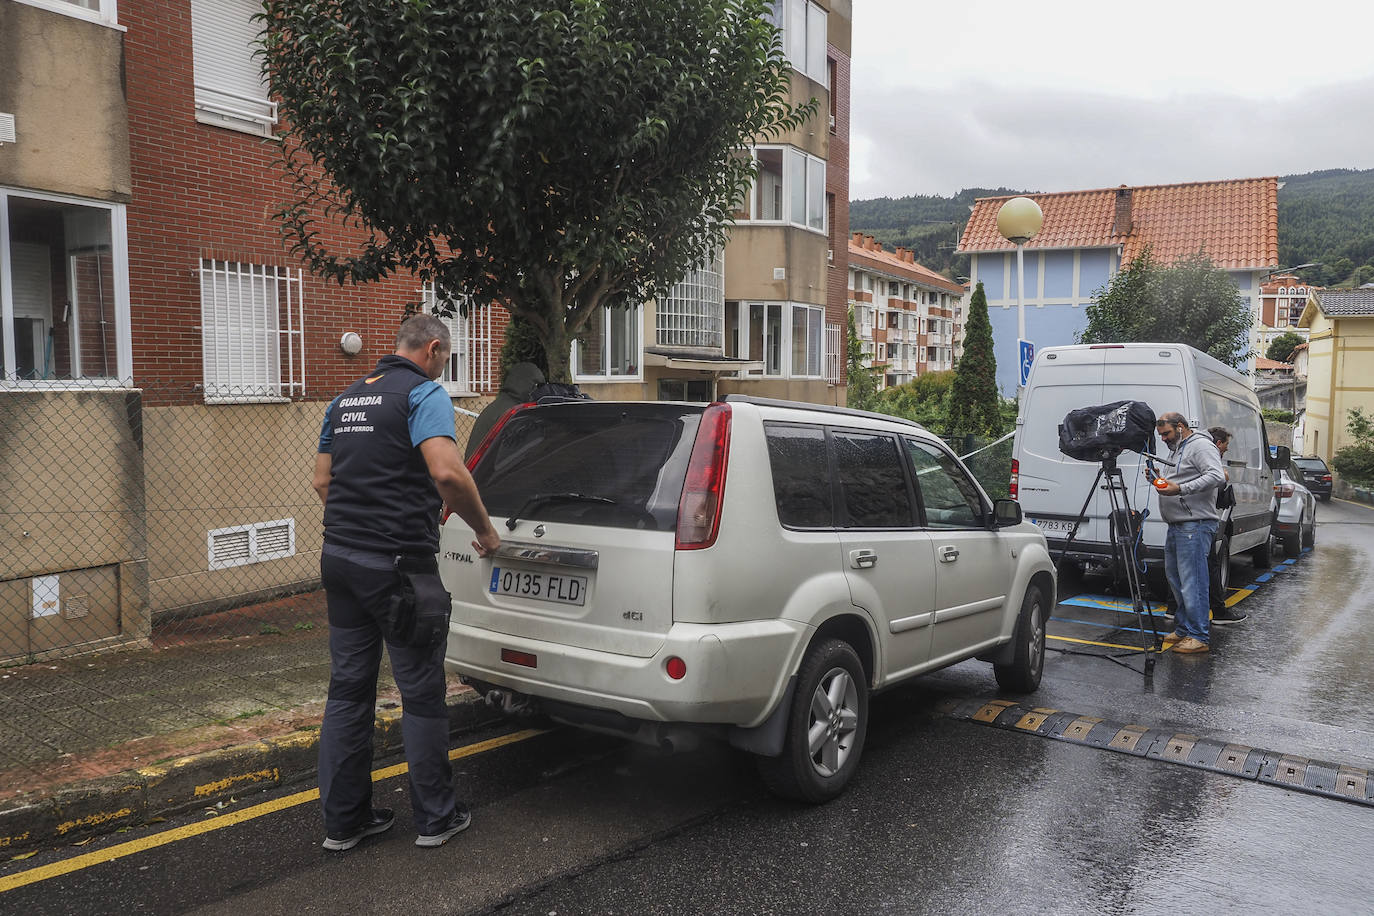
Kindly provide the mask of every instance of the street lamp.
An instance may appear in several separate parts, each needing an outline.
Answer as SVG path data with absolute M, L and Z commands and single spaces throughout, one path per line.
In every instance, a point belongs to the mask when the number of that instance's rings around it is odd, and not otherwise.
M 1030 361 L 1033 357 L 1034 346 L 1026 337 L 1024 306 L 1024 268 L 1023 255 L 1024 245 L 1040 232 L 1043 224 L 1043 213 L 1037 202 L 1025 197 L 1016 197 L 1005 202 L 997 213 L 997 229 L 1002 236 L 1016 245 L 1017 267 L 1018 363 L 1019 367 L 1018 392 L 1025 384 Z

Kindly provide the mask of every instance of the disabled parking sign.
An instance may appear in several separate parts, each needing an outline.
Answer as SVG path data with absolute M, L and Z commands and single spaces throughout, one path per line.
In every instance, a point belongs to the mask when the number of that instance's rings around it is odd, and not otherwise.
M 1031 341 L 1018 338 L 1019 370 L 1019 386 L 1024 387 L 1027 382 L 1029 373 L 1034 356 L 1034 345 Z

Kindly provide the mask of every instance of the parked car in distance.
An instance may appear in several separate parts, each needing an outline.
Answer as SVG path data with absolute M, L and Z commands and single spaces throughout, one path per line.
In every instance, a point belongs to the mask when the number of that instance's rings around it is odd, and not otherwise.
M 508 415 L 469 464 L 489 512 L 507 540 L 491 559 L 472 556 L 469 531 L 456 515 L 444 518 L 439 566 L 453 601 L 446 663 L 491 702 L 512 713 L 539 711 L 556 720 L 672 749 L 714 736 L 756 756 L 763 779 L 775 793 L 817 803 L 837 796 L 854 776 L 866 736 L 870 693 L 973 656 L 990 662 L 1003 690 L 1033 692 L 1041 681 L 1047 621 L 1056 601 L 1056 578 L 1043 535 L 1011 500 L 992 501 L 940 439 L 907 420 L 845 409 L 732 395 L 714 404 L 585 401 L 525 407 Z
M 1315 545 L 1316 511 L 1316 497 L 1301 481 L 1302 471 L 1295 458 L 1287 465 L 1277 469 L 1278 479 L 1274 486 L 1274 532 L 1282 542 L 1285 555 L 1289 557 L 1297 557 L 1303 548 L 1311 547 Z
M 1300 456 L 1293 458 L 1293 462 L 1301 472 L 1301 481 L 1319 501 L 1329 501 L 1332 494 L 1332 473 L 1322 458 L 1314 456 Z

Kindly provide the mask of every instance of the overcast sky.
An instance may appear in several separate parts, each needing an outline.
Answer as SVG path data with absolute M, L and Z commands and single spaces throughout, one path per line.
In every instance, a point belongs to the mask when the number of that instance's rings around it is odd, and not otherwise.
M 1374 168 L 1374 3 L 1369 0 L 1160 0 L 1150 3 L 1074 0 L 1012 3 L 1005 0 L 853 0 L 850 198 L 954 193 L 966 187 L 1008 187 L 1047 191 L 1290 174 L 1330 168 Z

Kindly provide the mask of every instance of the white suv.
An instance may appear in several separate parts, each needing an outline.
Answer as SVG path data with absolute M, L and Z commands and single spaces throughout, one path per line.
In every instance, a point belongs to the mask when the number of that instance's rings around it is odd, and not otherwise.
M 818 802 L 839 795 L 857 767 L 867 727 L 869 693 L 973 656 L 992 662 L 999 685 L 1010 691 L 1033 692 L 1041 681 L 1046 621 L 1055 603 L 1056 576 L 1042 535 L 1011 500 L 992 502 L 942 441 L 912 422 L 858 411 L 732 395 L 714 404 L 581 401 L 518 409 L 506 416 L 469 462 L 482 496 L 506 540 L 493 559 L 474 558 L 470 532 L 457 516 L 446 517 L 441 536 L 440 569 L 454 602 L 446 663 L 491 700 L 509 711 L 539 711 L 557 720 L 672 748 L 712 733 L 757 756 L 765 782 L 778 794 Z

